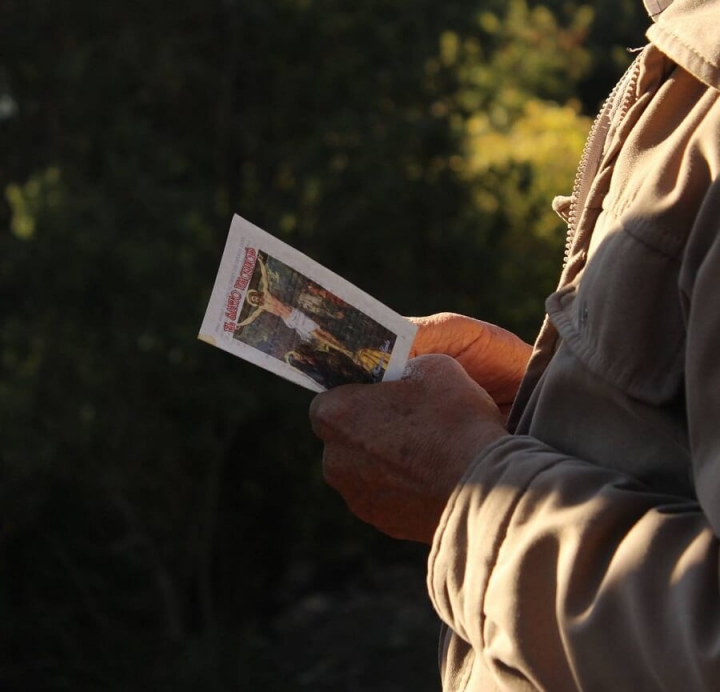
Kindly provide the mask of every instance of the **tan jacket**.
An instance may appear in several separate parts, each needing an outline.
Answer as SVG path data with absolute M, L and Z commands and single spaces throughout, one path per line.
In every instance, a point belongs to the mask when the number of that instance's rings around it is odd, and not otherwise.
M 516 434 L 493 445 L 473 464 L 447 506 L 430 554 L 428 584 L 435 609 L 449 628 L 440 648 L 444 689 L 490 692 L 497 690 L 580 690 L 618 692 L 720 690 L 720 167 L 720 0 L 676 0 L 658 16 L 647 34 L 651 44 L 641 52 L 595 124 L 572 198 L 557 203 L 569 222 L 572 239 L 559 290 L 547 299 L 547 318 L 510 420 Z M 652 13 L 663 10 L 668 0 L 646 0 Z

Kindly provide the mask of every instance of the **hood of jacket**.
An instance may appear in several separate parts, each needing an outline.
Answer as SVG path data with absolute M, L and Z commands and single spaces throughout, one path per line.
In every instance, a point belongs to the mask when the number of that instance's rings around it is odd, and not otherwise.
M 707 85 L 720 91 L 720 15 L 720 0 L 644 0 L 646 8 L 655 21 L 647 32 L 647 38 L 672 60 Z

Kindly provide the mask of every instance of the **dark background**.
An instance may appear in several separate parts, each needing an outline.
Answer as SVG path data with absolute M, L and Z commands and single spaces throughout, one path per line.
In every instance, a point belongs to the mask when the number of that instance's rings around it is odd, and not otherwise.
M 646 19 L 640 0 L 606 0 L 587 6 L 575 1 L 487 0 L 183 0 L 0 0 L 0 669 L 0 690 L 49 691 L 438 690 L 435 619 L 424 592 L 425 548 L 388 540 L 354 519 L 320 478 L 321 447 L 308 430 L 309 393 L 195 340 L 234 211 L 284 239 L 405 315 L 451 310 L 495 321 L 531 339 L 542 318 L 544 296 L 553 289 L 562 255 L 565 229 L 548 207 L 551 195 L 569 192 L 590 118 L 629 60 L 625 47 L 641 45 Z

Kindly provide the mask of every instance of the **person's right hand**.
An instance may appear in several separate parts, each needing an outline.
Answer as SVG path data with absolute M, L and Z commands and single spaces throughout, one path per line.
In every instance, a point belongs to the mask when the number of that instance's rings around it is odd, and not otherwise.
M 508 435 L 501 413 L 486 391 L 471 379 L 458 362 L 446 355 L 427 355 L 409 361 L 402 380 L 369 384 L 348 384 L 318 394 L 310 405 L 310 417 L 314 432 L 324 442 L 323 471 L 326 481 L 342 495 L 353 514 L 391 536 L 430 544 L 448 500 L 466 470 L 488 446 Z
M 419 329 L 409 357 L 431 354 L 443 354 L 451 356 L 461 364 L 470 377 L 488 392 L 504 416 L 508 415 L 527 365 L 532 350 L 531 346 L 512 333 L 495 325 L 454 313 L 440 313 L 430 316 L 409 318 Z

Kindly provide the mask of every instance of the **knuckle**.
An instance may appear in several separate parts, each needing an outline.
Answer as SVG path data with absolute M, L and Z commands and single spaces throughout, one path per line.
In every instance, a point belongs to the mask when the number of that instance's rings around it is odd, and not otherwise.
M 447 354 L 426 354 L 415 357 L 409 360 L 403 375 L 403 379 L 421 381 L 426 377 L 435 377 L 455 367 L 460 367 L 456 360 Z
M 332 396 L 331 392 L 324 392 L 315 396 L 310 405 L 309 410 L 309 416 L 313 432 L 319 437 L 323 439 L 329 435 L 333 427 L 334 422 L 332 413 L 335 408 L 329 400 Z
M 346 385 L 320 393 L 312 401 L 308 410 L 312 428 L 316 435 L 324 439 L 329 438 L 334 432 L 351 431 L 358 411 L 362 410 L 363 392 L 366 385 Z
M 310 419 L 313 424 L 320 421 L 323 417 L 324 401 L 324 394 L 322 393 L 316 395 L 312 400 L 310 404 L 309 411 L 309 415 Z

